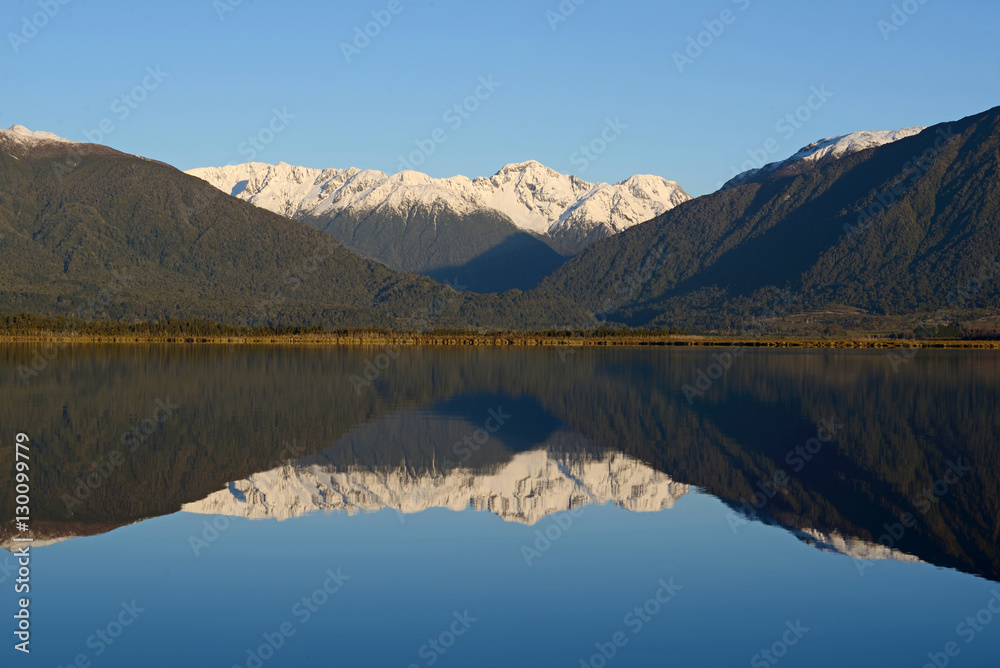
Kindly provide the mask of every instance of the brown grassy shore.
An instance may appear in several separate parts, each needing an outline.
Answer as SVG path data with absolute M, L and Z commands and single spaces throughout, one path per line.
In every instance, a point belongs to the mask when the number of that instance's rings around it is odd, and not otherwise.
M 758 338 L 669 334 L 624 334 L 590 336 L 522 333 L 470 334 L 376 333 L 328 333 L 214 336 L 122 334 L 58 334 L 54 333 L 0 334 L 0 344 L 72 345 L 87 344 L 125 344 L 288 346 L 334 346 L 377 347 L 391 346 L 462 347 L 699 347 L 711 348 L 736 346 L 760 348 L 873 349 L 910 348 L 937 349 L 1000 349 L 1000 340 L 925 339 L 876 338 L 871 336 L 826 338 L 814 337 L 762 337 Z

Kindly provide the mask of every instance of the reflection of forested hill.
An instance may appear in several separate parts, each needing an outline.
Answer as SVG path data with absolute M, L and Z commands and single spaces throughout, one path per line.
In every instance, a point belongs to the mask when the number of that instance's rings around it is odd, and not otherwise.
M 697 485 L 735 505 L 783 469 L 790 482 L 760 511 L 785 525 L 877 540 L 902 512 L 914 513 L 917 522 L 892 546 L 928 561 L 998 578 L 999 456 L 993 435 L 999 434 L 1000 356 L 978 352 L 923 353 L 895 374 L 882 353 L 750 352 L 692 406 L 681 392 L 712 359 L 712 351 L 583 351 L 564 357 L 543 350 L 404 350 L 369 388 L 356 392 L 351 382 L 380 351 L 330 349 L 122 348 L 85 347 L 66 350 L 26 388 L 18 381 L 15 367 L 31 357 L 31 349 L 11 346 L 0 352 L 0 388 L 9 400 L 0 407 L 0 420 L 11 432 L 26 431 L 34 438 L 33 504 L 38 521 L 88 523 L 122 523 L 175 511 L 184 503 L 204 498 L 234 480 L 325 450 L 336 441 L 353 443 L 333 464 L 432 470 L 454 450 L 453 431 L 440 438 L 417 429 L 401 429 L 399 438 L 341 440 L 361 425 L 404 409 L 420 408 L 471 433 L 499 406 L 514 417 L 467 465 L 487 469 L 543 442 L 555 430 L 567 426 L 601 448 L 616 449 L 646 462 L 679 482 Z M 124 453 L 108 480 L 69 516 L 62 500 L 99 461 L 111 461 L 114 452 Z M 821 419 L 834 419 L 844 427 L 800 472 L 784 460 L 787 453 L 815 436 Z M 157 398 L 181 406 L 130 453 L 121 436 L 155 414 Z M 930 506 L 913 498 L 942 478 L 957 457 L 973 468 Z M 11 517 L 11 499 L 4 497 L 0 511 Z

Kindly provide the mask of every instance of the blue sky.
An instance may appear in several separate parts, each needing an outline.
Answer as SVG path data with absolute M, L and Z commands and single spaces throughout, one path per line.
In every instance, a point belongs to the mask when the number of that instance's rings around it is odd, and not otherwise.
M 319 167 L 363 167 L 395 172 L 405 163 L 437 177 L 491 175 L 506 163 L 535 159 L 555 169 L 594 181 L 618 181 L 640 172 L 676 180 L 694 195 L 710 192 L 749 161 L 784 158 L 815 139 L 865 129 L 892 129 L 956 119 L 1000 104 L 999 6 L 979 0 L 840 1 L 836 3 L 748 0 L 649 2 L 637 0 L 510 0 L 494 3 L 447 0 L 364 0 L 341 4 L 314 0 L 188 0 L 158 3 L 112 0 L 9 0 L 0 23 L 0 127 L 20 124 L 79 140 L 90 138 L 185 169 L 255 160 Z M 800 120 L 778 126 L 780 119 L 797 112 Z

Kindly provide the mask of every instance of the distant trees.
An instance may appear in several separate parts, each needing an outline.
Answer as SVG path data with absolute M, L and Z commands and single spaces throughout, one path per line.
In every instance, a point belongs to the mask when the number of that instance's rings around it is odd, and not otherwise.
M 71 320 L 61 315 L 55 317 L 23 313 L 0 316 L 0 333 L 10 335 L 53 334 L 71 334 L 96 336 L 209 337 L 243 337 L 320 334 L 326 331 L 320 326 L 255 327 L 231 325 L 200 318 L 188 320 L 176 320 L 170 319 L 152 322 L 127 322 L 111 320 L 95 320 L 91 321 Z

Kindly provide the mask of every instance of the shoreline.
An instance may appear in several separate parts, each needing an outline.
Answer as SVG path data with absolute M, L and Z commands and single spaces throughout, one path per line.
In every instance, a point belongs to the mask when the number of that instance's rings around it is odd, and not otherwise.
M 680 335 L 597 336 L 593 337 L 550 336 L 535 334 L 445 335 L 401 334 L 342 335 L 298 334 L 263 336 L 182 336 L 28 334 L 22 335 L 0 334 L 0 344 L 88 345 L 178 345 L 215 346 L 224 345 L 265 346 L 384 347 L 390 346 L 411 347 L 517 347 L 606 348 L 610 347 L 711 348 L 737 347 L 754 348 L 841 349 L 943 349 L 1000 350 L 1000 340 L 972 340 L 938 339 L 918 340 L 859 338 L 843 338 L 831 339 L 780 337 L 754 339 L 739 337 Z

